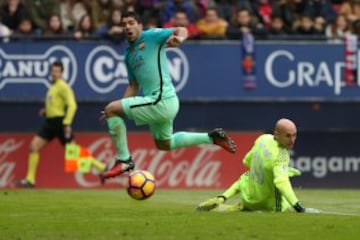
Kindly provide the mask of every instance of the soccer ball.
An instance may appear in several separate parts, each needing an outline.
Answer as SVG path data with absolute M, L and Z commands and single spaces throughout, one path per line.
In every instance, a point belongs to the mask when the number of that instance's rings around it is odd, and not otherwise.
M 127 187 L 127 191 L 130 197 L 137 200 L 143 200 L 148 198 L 154 193 L 156 186 L 156 182 L 154 177 L 150 172 L 143 170 L 135 170 L 129 174 Z

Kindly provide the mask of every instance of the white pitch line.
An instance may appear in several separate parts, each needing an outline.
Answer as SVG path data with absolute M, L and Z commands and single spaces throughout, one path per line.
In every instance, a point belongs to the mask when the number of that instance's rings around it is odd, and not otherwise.
M 329 211 L 322 211 L 319 213 L 324 214 L 331 214 L 335 215 L 350 216 L 360 216 L 360 214 L 348 213 L 337 212 Z

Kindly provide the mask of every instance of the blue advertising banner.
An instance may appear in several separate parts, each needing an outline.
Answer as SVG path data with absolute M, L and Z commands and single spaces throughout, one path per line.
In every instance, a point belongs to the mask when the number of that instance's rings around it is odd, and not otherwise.
M 357 143 L 357 138 L 358 140 L 360 132 L 300 132 L 292 155 L 292 165 L 302 171 L 301 176 L 292 179 L 293 184 L 296 186 L 316 188 L 360 188 L 360 150 Z
M 190 42 L 178 48 L 168 48 L 168 61 L 170 72 L 179 95 L 182 100 L 230 100 L 263 99 L 300 99 L 351 100 L 359 98 L 359 77 L 354 85 L 346 86 L 344 79 L 345 66 L 344 59 L 344 46 L 340 44 L 312 43 L 296 43 L 292 44 L 276 43 L 257 43 L 255 50 L 256 65 L 255 69 L 256 86 L 250 88 L 244 87 L 243 68 L 243 60 L 240 42 Z M 49 75 L 50 63 L 58 57 L 65 63 L 65 72 L 64 77 L 73 87 L 79 100 L 106 101 L 121 97 L 127 83 L 127 75 L 123 54 L 125 45 L 115 45 L 105 42 L 69 42 L 13 42 L 1 44 L 0 53 L 0 100 L 42 100 L 49 85 Z

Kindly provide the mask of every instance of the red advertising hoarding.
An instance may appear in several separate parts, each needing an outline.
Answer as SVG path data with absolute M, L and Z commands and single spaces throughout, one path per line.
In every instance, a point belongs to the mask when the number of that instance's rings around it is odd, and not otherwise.
M 242 158 L 251 147 L 255 138 L 261 133 L 239 133 L 235 132 L 229 134 L 236 142 L 238 150 L 236 154 L 229 153 L 215 145 L 203 145 L 169 151 L 158 151 L 149 133 L 128 133 L 128 143 L 137 169 L 144 169 L 153 173 L 157 181 L 157 188 L 200 188 L 204 189 L 227 188 L 245 169 L 242 163 Z M 101 185 L 95 168 L 89 173 L 64 173 L 64 150 L 58 141 L 53 141 L 41 151 L 36 181 L 36 188 L 97 188 L 101 187 L 108 188 L 123 187 L 127 176 L 123 176 L 109 180 L 105 185 Z M 1 133 L 0 138 L 0 188 L 14 188 L 17 180 L 26 176 L 28 148 L 33 134 L 25 134 Z M 115 159 L 116 153 L 110 137 L 107 133 L 77 133 L 76 142 L 88 148 L 95 158 L 109 165 Z

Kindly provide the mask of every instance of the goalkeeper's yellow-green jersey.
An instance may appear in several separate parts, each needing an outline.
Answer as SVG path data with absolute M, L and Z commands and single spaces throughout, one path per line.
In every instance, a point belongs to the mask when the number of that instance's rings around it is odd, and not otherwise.
M 288 172 L 290 157 L 287 149 L 280 146 L 272 134 L 263 134 L 257 138 L 252 148 L 247 154 L 243 160 L 244 165 L 248 166 L 250 169 L 245 173 L 223 194 L 226 198 L 230 198 L 240 191 L 244 210 L 282 211 L 284 211 L 286 207 L 293 206 L 298 200 L 293 190 L 289 179 Z
M 71 125 L 75 115 L 77 108 L 77 104 L 75 98 L 74 93 L 70 86 L 62 79 L 59 79 L 52 83 L 47 92 L 45 102 L 45 111 L 46 118 L 64 117 L 63 122 L 64 125 Z

